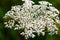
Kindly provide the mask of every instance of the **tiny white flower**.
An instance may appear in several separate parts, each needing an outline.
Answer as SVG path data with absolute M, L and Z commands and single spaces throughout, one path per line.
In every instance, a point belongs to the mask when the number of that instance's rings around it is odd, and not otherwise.
M 45 32 L 42 32 L 43 37 L 45 34 Z
M 34 36 L 36 35 L 32 34 L 32 38 L 36 37 Z
M 26 34 L 23 32 L 19 34 L 22 35 L 24 36 Z

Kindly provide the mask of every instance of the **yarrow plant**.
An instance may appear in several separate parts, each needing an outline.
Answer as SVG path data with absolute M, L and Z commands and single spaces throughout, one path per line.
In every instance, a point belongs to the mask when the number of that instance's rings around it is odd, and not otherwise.
M 30 37 L 34 38 L 35 36 L 34 32 L 35 33 L 39 34 L 38 35 L 42 34 L 44 36 L 46 31 L 47 32 L 48 32 L 49 35 L 57 34 L 58 27 L 57 29 L 56 23 L 58 23 L 59 25 L 60 21 L 58 16 L 59 12 L 56 8 L 52 6 L 52 4 L 46 1 L 39 1 L 39 5 L 35 5 L 33 1 L 29 0 L 21 0 L 24 1 L 23 5 L 12 6 L 11 10 L 6 13 L 4 17 L 4 18 L 8 18 L 8 20 L 4 23 L 5 25 L 5 27 L 12 28 L 14 28 L 14 30 L 19 30 L 23 29 L 24 31 L 19 34 L 25 36 L 26 39 Z

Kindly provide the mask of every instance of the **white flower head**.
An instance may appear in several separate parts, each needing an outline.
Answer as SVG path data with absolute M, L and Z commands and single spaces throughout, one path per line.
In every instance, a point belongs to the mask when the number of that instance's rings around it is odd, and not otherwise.
M 42 5 L 47 5 L 52 6 L 52 4 L 46 1 L 40 1 L 38 2 Z
M 48 2 L 44 1 L 39 1 L 40 5 L 33 5 L 31 4 L 35 3 L 30 0 L 22 0 L 26 2 L 21 6 L 19 5 L 16 6 L 12 6 L 12 9 L 6 13 L 7 14 L 3 17 L 5 18 L 9 17 L 10 19 L 9 20 L 5 22 L 6 27 L 10 28 L 14 27 L 14 30 L 19 30 L 24 29 L 24 31 L 20 33 L 22 35 L 26 37 L 27 38 L 31 37 L 34 38 L 35 36 L 34 32 L 35 34 L 36 32 L 39 36 L 41 33 L 44 37 L 46 30 L 47 32 L 48 30 L 48 34 L 52 35 L 53 34 L 57 34 L 58 27 L 57 29 L 56 24 L 56 23 L 60 23 L 59 16 L 58 18 L 59 11 L 54 7 L 52 7 L 52 4 Z M 47 27 L 47 30 L 46 29 Z

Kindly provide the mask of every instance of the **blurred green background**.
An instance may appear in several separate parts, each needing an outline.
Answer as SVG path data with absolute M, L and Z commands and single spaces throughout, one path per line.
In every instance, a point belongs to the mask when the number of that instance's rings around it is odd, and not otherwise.
M 0 0 L 0 40 L 18 40 L 18 34 L 17 36 L 18 32 L 19 31 L 14 31 L 13 29 L 9 29 L 4 27 L 4 21 L 3 17 L 7 11 L 11 9 L 11 6 L 18 5 L 22 5 L 23 1 L 22 3 L 22 0 Z M 44 36 L 38 36 L 40 37 L 36 36 L 35 38 L 30 38 L 27 40 L 60 40 L 60 30 L 59 30 L 58 31 L 58 35 L 55 35 L 51 36 L 47 34 Z M 54 8 L 55 6 L 60 12 L 60 0 L 44 0 L 45 1 L 47 1 L 53 4 Z M 43 1 L 43 0 L 33 0 L 37 5 L 38 3 L 38 1 Z M 59 28 L 60 29 L 60 27 L 57 28 Z

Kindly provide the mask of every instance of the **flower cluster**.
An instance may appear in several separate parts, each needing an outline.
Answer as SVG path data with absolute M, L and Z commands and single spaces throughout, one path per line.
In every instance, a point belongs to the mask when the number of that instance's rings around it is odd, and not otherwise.
M 26 2 L 22 5 L 12 6 L 12 9 L 5 14 L 4 18 L 8 18 L 7 17 L 10 19 L 4 23 L 5 25 L 5 27 L 12 28 L 14 28 L 14 30 L 19 30 L 23 29 L 24 31 L 19 34 L 22 35 L 26 37 L 27 38 L 31 37 L 34 38 L 35 36 L 34 32 L 35 33 L 39 34 L 37 35 L 43 34 L 41 35 L 45 35 L 45 32 L 49 32 L 47 33 L 51 35 L 53 34 L 57 34 L 58 27 L 57 29 L 56 24 L 56 23 L 60 23 L 59 18 L 58 16 L 59 12 L 55 7 L 52 7 L 52 4 L 48 2 L 44 1 L 39 1 L 39 5 L 34 5 L 33 6 L 34 2 L 30 0 L 22 0 Z

